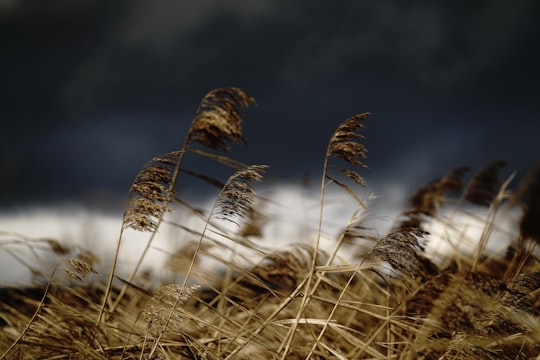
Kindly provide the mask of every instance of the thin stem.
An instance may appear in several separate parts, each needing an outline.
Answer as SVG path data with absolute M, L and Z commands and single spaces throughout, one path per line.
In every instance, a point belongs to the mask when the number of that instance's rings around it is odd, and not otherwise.
M 109 298 L 115 273 L 122 240 L 124 232 L 124 223 L 122 226 L 117 243 L 117 247 L 115 253 L 105 293 L 97 321 L 98 325 L 102 320 L 104 311 Z M 182 164 L 185 154 L 190 142 L 190 138 L 188 135 L 184 142 L 182 149 L 179 153 L 175 168 L 173 173 L 171 182 L 168 187 L 166 204 L 169 204 L 172 200 L 175 186 Z M 128 282 L 132 282 L 136 275 L 157 233 L 157 231 L 164 220 L 165 213 L 163 211 L 157 220 L 155 229 L 150 236 L 142 253 L 127 280 Z M 127 290 L 128 286 L 126 282 L 122 287 L 119 293 L 111 307 L 110 312 L 113 313 Z M 124 218 L 126 216 L 127 206 L 124 212 Z
M 500 205 L 506 196 L 506 190 L 511 182 L 515 176 L 514 172 L 503 184 L 500 189 L 498 193 L 490 204 L 487 214 L 483 231 L 478 245 L 476 254 L 473 260 L 472 271 L 475 271 L 478 263 L 484 250 L 486 245 L 489 238 L 492 233 L 495 226 L 495 221 Z
M 313 289 L 310 288 L 315 271 L 318 254 L 319 250 L 321 233 L 323 218 L 323 210 L 326 186 L 326 176 L 328 165 L 330 143 L 329 143 L 323 166 L 323 171 L 321 185 L 319 208 L 319 216 L 316 235 L 311 264 L 305 286 L 305 290 L 299 310 L 295 319 L 287 335 L 287 341 L 284 343 L 285 345 L 281 359 L 285 359 L 290 348 L 292 341 L 300 320 L 300 318 L 309 303 L 314 292 L 320 281 L 317 282 Z M 281 351 L 282 347 L 279 348 L 278 353 Z
M 17 338 L 0 357 L 0 359 L 5 359 L 6 357 L 11 351 L 23 338 L 26 334 L 30 327 L 36 319 L 41 310 L 47 296 L 52 282 L 55 274 L 58 268 L 58 264 L 52 272 L 41 299 L 36 310 L 26 325 Z
M 347 282 L 341 291 L 337 299 L 320 332 L 309 353 L 306 357 L 306 360 L 310 359 L 314 352 L 317 346 L 320 342 L 329 325 L 343 298 L 345 294 L 361 265 L 357 265 L 356 269 L 352 273 Z

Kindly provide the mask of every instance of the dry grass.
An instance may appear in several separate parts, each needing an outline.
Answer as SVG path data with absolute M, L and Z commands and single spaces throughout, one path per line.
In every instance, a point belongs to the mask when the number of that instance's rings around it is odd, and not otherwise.
M 367 113 L 353 116 L 340 124 L 331 138 L 323 161 L 317 233 L 312 243 L 296 244 L 293 238 L 289 248 L 270 251 L 252 241 L 257 237 L 264 244 L 264 225 L 270 220 L 264 216 L 264 201 L 254 192 L 267 166 L 242 164 L 218 151 L 229 150 L 228 142 L 245 142 L 239 110 L 255 102 L 253 98 L 237 88 L 216 89 L 203 98 L 181 149 L 154 158 L 138 173 L 128 194 L 123 220 L 119 227 L 118 250 L 126 231 L 140 231 L 149 234 L 145 249 L 128 278 L 120 278 L 116 273 L 118 249 L 109 274 L 98 274 L 94 267 L 97 260 L 90 252 L 60 262 L 43 288 L 0 288 L 0 354 L 2 359 L 419 359 L 539 359 L 540 353 L 540 267 L 535 249 L 540 237 L 538 214 L 540 194 L 538 168 L 512 193 L 509 180 L 501 183 L 498 172 L 503 163 L 496 162 L 477 172 L 466 182 L 467 167 L 460 167 L 419 189 L 388 234 L 378 237 L 365 221 L 368 211 L 367 201 L 356 194 L 355 185 L 367 186 L 357 168 L 365 168 L 366 150 L 360 142 Z M 484 230 L 470 254 L 452 252 L 441 261 L 431 260 L 425 249 L 430 237 L 425 225 L 435 220 L 455 231 L 454 217 L 470 203 L 487 207 Z M 138 268 L 169 214 L 168 221 L 191 235 L 165 265 L 183 281 L 150 285 Z M 328 187 L 336 185 L 359 203 L 330 252 L 319 248 Z M 175 191 L 180 174 L 197 178 L 220 189 L 212 208 L 207 213 L 186 202 Z M 485 247 L 496 228 L 496 216 L 501 209 L 523 211 L 506 254 L 490 254 Z M 231 167 L 235 170 L 226 182 L 183 167 L 185 156 L 194 156 Z M 185 218 L 174 218 L 173 205 L 185 208 L 205 223 L 202 228 L 187 228 Z M 60 256 L 71 253 L 68 247 L 50 239 L 38 243 Z M 243 251 L 260 254 L 259 261 L 241 267 L 237 262 Z M 37 243 L 19 234 L 10 234 L 16 243 L 34 247 Z M 204 264 L 208 258 L 220 264 L 222 271 Z M 222 226 L 222 219 L 237 225 L 233 230 Z M 451 209 L 444 218 L 441 209 Z M 459 238 L 437 240 L 460 242 Z M 355 254 L 344 260 L 342 254 Z

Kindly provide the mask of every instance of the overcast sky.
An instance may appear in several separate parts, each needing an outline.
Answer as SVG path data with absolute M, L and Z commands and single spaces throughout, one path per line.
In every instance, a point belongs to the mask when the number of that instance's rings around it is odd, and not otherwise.
M 355 113 L 372 112 L 365 129 L 370 169 L 364 173 L 370 187 L 388 181 L 413 186 L 442 175 L 449 169 L 464 164 L 477 168 L 497 159 L 507 160 L 508 170 L 523 173 L 540 159 L 540 46 L 540 1 L 528 0 L 513 2 L 494 0 L 487 1 L 313 0 L 184 0 L 180 1 L 0 0 L 1 73 L 0 206 L 5 207 L 35 202 L 84 201 L 103 193 L 123 200 L 138 169 L 152 157 L 180 147 L 200 98 L 211 89 L 226 86 L 238 86 L 256 98 L 258 105 L 243 112 L 248 146 L 235 148 L 232 157 L 247 163 L 271 165 L 270 175 L 292 181 L 308 173 L 319 177 L 327 140 L 338 124 Z

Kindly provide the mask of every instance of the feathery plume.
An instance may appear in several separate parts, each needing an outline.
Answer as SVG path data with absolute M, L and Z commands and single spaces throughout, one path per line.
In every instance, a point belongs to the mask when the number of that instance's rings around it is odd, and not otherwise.
M 178 306 L 183 306 L 190 299 L 192 295 L 200 286 L 198 285 L 190 285 L 185 287 L 174 284 L 160 285 L 152 294 L 151 303 L 143 312 L 143 319 L 148 322 L 149 329 L 154 329 L 156 326 L 158 331 L 162 331 L 170 323 L 176 323 L 184 321 L 182 317 L 176 310 Z
M 364 139 L 363 135 L 359 133 L 364 127 L 363 121 L 371 113 L 363 113 L 352 116 L 341 123 L 330 139 L 329 145 L 327 151 L 327 157 L 338 158 L 343 160 L 354 166 L 359 166 L 364 168 L 368 168 L 364 161 L 367 157 L 367 150 L 364 145 L 358 142 L 359 139 Z M 358 173 L 349 169 L 341 168 L 339 171 L 359 185 L 365 188 L 365 181 Z
M 71 253 L 71 249 L 69 246 L 65 245 L 54 239 L 45 239 L 45 241 L 49 246 L 54 253 L 59 256 L 67 255 Z
M 437 209 L 442 201 L 444 201 L 444 195 L 449 192 L 458 193 L 460 192 L 463 186 L 463 178 L 465 174 L 470 168 L 467 166 L 463 166 L 451 170 L 448 174 L 441 178 L 428 183 L 422 187 L 411 197 L 409 201 L 412 207 L 412 211 L 416 213 L 420 213 L 431 216 L 435 215 Z
M 429 278 L 439 272 L 437 266 L 426 257 L 421 254 L 425 249 L 425 237 L 429 233 L 418 228 L 410 228 L 406 229 L 400 229 L 391 233 L 379 240 L 370 252 L 366 256 L 365 260 L 372 259 L 378 259 L 388 263 L 397 276 L 403 275 L 407 278 L 413 280 L 419 278 Z
M 328 164 L 330 158 L 336 158 L 344 161 L 351 165 L 365 168 L 369 167 L 363 162 L 367 157 L 367 149 L 357 140 L 365 138 L 360 132 L 364 127 L 363 121 L 371 113 L 367 113 L 358 114 L 350 117 L 341 123 L 332 135 L 329 141 L 326 154 L 323 171 L 323 182 L 327 179 L 341 188 L 357 201 L 360 206 L 367 210 L 367 206 L 364 203 L 348 185 L 335 177 L 330 175 L 327 168 Z M 361 187 L 366 187 L 365 179 L 357 172 L 348 168 L 338 166 L 337 171 Z
M 66 261 L 69 266 L 64 268 L 65 272 L 73 279 L 79 282 L 83 282 L 89 275 L 94 274 L 99 274 L 90 264 L 79 259 L 67 259 Z
M 445 201 L 445 197 L 447 193 L 459 193 L 463 186 L 463 178 L 466 172 L 471 168 L 467 166 L 462 166 L 452 170 L 442 178 L 431 181 L 418 189 L 409 199 L 409 203 L 411 208 L 403 213 L 403 218 L 400 222 L 397 228 L 421 227 L 425 215 L 431 217 L 436 215 L 440 205 Z
M 229 151 L 230 149 L 226 142 L 227 141 L 242 143 L 246 142 L 242 129 L 242 119 L 239 113 L 239 109 L 255 103 L 255 99 L 243 91 L 238 88 L 232 87 L 228 88 L 220 88 L 209 92 L 202 100 L 197 110 L 189 131 L 188 138 L 192 141 L 197 142 L 211 149 Z
M 230 177 L 218 196 L 215 209 L 215 214 L 222 219 L 234 222 L 232 219 L 236 216 L 241 217 L 245 217 L 255 200 L 256 194 L 252 184 L 255 182 L 261 182 L 263 178 L 262 173 L 269 167 L 265 165 L 252 165 L 238 171 Z
M 130 190 L 125 212 L 123 224 L 124 228 L 130 228 L 140 231 L 148 231 L 152 232 L 157 230 L 157 221 L 168 209 L 168 204 L 172 196 L 172 191 L 171 186 L 173 179 L 174 167 L 181 151 L 174 151 L 154 158 L 150 161 L 140 170 L 133 183 Z

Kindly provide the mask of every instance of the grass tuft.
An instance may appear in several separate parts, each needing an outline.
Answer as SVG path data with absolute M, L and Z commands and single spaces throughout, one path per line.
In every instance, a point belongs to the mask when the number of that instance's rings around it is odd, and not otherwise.
M 223 154 L 231 143 L 246 143 L 240 111 L 256 101 L 239 88 L 221 88 L 206 93 L 196 110 L 188 133 L 178 149 L 153 158 L 138 172 L 128 193 L 113 261 L 109 272 L 103 275 L 95 270 L 101 260 L 90 250 L 72 248 L 53 239 L 32 239 L 21 234 L 1 232 L 1 249 L 42 278 L 46 273 L 37 266 L 38 250 L 58 257 L 58 264 L 43 283 L 27 288 L 0 288 L 0 359 L 465 359 L 540 359 L 540 265 L 538 256 L 540 193 L 538 167 L 512 192 L 513 175 L 501 184 L 499 180 L 503 162 L 493 162 L 467 179 L 470 167 L 461 166 L 418 189 L 387 234 L 379 235 L 370 223 L 369 200 L 356 191 L 368 187 L 360 171 L 364 169 L 367 152 L 362 143 L 365 120 L 369 113 L 352 116 L 340 124 L 330 138 L 323 160 L 318 216 L 314 221 L 317 234 L 302 234 L 277 249 L 263 227 L 275 219 L 265 211 L 272 198 L 256 196 L 267 165 L 248 165 Z M 327 187 L 336 185 L 356 202 L 348 219 L 343 219 L 343 231 L 332 239 L 322 231 L 330 196 Z M 175 230 L 175 248 L 162 266 L 170 277 L 161 278 L 156 275 L 138 272 L 159 231 Z M 116 271 L 121 245 L 131 230 L 143 233 L 147 240 L 129 275 L 123 278 Z M 185 176 L 210 185 L 217 193 L 210 210 L 182 199 L 177 189 Z M 217 165 L 235 170 L 226 180 L 183 166 L 186 155 Z M 502 233 L 509 238 L 506 253 L 491 252 L 489 245 Z M 501 229 L 499 215 L 519 214 L 514 228 Z M 436 258 L 427 250 L 433 244 L 451 249 Z M 467 231 L 472 222 L 482 224 L 480 232 L 470 235 Z M 35 258 L 22 258 L 15 250 L 25 247 Z M 457 251 L 461 243 L 471 243 L 469 251 Z M 322 239 L 330 243 L 330 249 L 321 247 Z M 300 237 L 312 237 L 309 244 Z M 301 230 L 303 224 L 291 224 Z

